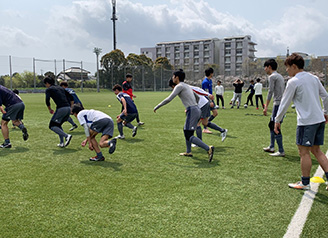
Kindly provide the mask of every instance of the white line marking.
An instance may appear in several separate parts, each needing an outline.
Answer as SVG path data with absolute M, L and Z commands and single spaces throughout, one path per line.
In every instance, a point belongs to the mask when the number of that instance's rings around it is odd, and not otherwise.
M 289 225 L 287 231 L 284 236 L 284 238 L 299 238 L 301 234 L 309 213 L 311 209 L 314 199 L 320 185 L 320 183 L 315 183 L 311 182 L 311 190 L 305 191 L 300 204 Z M 320 165 L 319 165 L 314 175 L 314 176 L 323 177 L 324 173 Z M 328 153 L 328 151 L 327 150 L 326 157 Z

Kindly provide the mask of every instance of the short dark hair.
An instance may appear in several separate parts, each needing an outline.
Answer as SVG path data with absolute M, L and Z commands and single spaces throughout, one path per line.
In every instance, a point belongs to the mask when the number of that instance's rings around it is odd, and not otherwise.
M 126 76 L 126 78 L 133 78 L 133 75 L 129 73 L 127 73 Z
M 259 78 L 257 78 L 256 81 L 259 82 L 262 80 Z
M 19 93 L 20 92 L 16 89 L 14 89 L 13 92 L 18 95 Z
M 214 72 L 213 68 L 210 67 L 206 69 L 205 72 L 205 76 L 207 77 L 211 75 L 213 72 L 214 74 Z
M 78 104 L 74 104 L 72 108 L 72 114 L 76 113 L 77 115 L 82 109 L 83 111 L 83 107 L 82 106 Z
M 122 91 L 122 86 L 118 84 L 117 84 L 113 86 L 112 90 L 114 91 L 119 90 L 117 91 Z
M 44 77 L 44 84 L 49 83 L 50 85 L 54 85 L 55 84 L 55 80 L 54 79 L 50 77 L 46 77 L 45 79 Z
M 60 83 L 60 86 L 63 86 L 68 87 L 68 83 L 65 81 L 64 81 Z
M 169 86 L 173 88 L 175 85 L 176 87 L 176 82 L 175 84 L 171 78 L 169 81 Z
M 180 82 L 184 82 L 185 78 L 185 72 L 181 69 L 179 70 L 174 72 L 173 75 L 177 77 L 178 77 Z
M 254 83 L 254 80 L 250 80 L 250 83 Z
M 278 65 L 276 61 L 274 60 L 276 59 L 268 59 L 270 60 L 266 60 L 264 64 L 264 68 L 265 67 L 271 66 L 272 70 L 277 70 Z
M 219 80 L 216 82 L 221 83 L 223 83 Z
M 292 66 L 294 63 L 299 69 L 303 69 L 304 67 L 304 60 L 302 56 L 296 53 L 293 53 L 289 56 L 288 56 L 284 63 L 286 67 L 287 66 Z

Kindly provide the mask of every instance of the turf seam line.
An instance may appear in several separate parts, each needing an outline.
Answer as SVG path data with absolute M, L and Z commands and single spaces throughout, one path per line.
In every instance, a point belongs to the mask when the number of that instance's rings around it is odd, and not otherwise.
M 290 223 L 284 236 L 284 238 L 299 238 L 301 234 L 307 219 L 307 217 L 310 211 L 320 184 L 321 183 L 315 183 L 311 182 L 311 190 L 305 191 L 300 204 L 293 217 Z M 323 177 L 324 173 L 320 165 L 319 165 L 314 175 L 313 176 Z M 328 150 L 325 155 L 328 156 Z

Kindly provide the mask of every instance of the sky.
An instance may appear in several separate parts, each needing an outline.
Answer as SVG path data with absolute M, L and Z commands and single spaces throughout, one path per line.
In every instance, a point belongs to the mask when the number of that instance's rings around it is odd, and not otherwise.
M 280 0 L 272 1 L 254 0 L 250 1 L 240 0 L 223 1 L 219 0 L 116 0 L 116 7 L 117 16 L 116 27 L 117 48 L 122 50 L 126 56 L 130 53 L 140 54 L 140 47 L 154 47 L 158 42 L 214 38 L 220 38 L 244 35 L 251 35 L 252 41 L 256 43 L 256 57 L 273 57 L 286 53 L 287 47 L 293 52 L 302 52 L 316 56 L 328 55 L 328 0 Z M 0 0 L 0 75 L 2 65 L 1 60 L 8 56 L 44 59 L 65 59 L 74 61 L 95 62 L 94 47 L 102 48 L 102 52 L 100 56 L 113 50 L 113 28 L 111 19 L 112 11 L 112 0 Z

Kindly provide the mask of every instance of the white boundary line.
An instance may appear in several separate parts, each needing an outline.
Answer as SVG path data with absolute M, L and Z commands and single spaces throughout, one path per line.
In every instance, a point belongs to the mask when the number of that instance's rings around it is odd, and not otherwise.
M 315 183 L 311 182 L 311 190 L 305 191 L 300 204 L 292 219 L 284 236 L 284 238 L 299 238 L 301 234 L 309 213 L 311 209 L 316 194 L 320 185 L 320 183 Z M 319 165 L 314 175 L 314 176 L 323 177 L 324 173 L 320 165 Z M 328 151 L 327 150 L 326 155 L 327 156 L 328 155 Z

